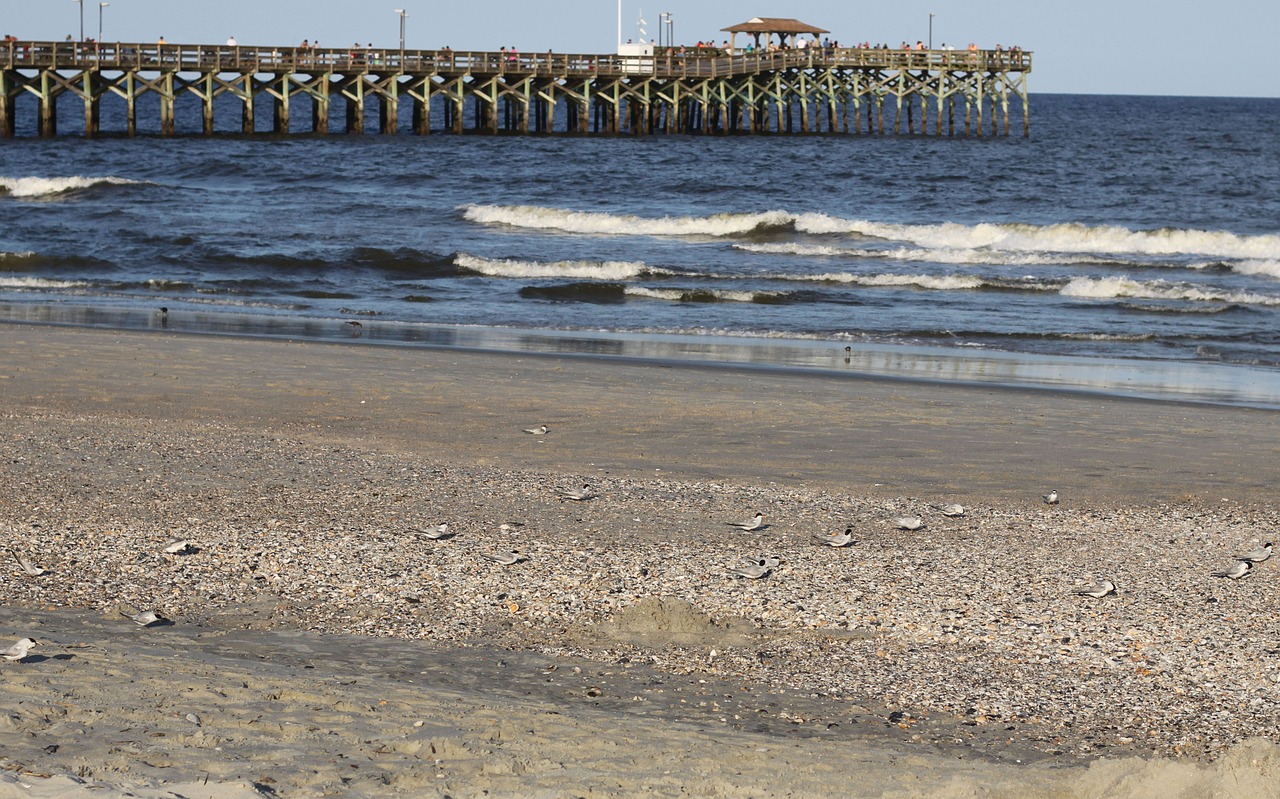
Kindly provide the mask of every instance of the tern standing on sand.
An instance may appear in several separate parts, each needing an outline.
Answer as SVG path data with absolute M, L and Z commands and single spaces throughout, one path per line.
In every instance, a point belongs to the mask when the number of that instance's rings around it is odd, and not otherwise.
M 1074 592 L 1078 595 L 1096 598 L 1100 598 L 1117 593 L 1115 584 L 1109 579 L 1103 579 L 1103 580 L 1081 589 Z
M 1226 570 L 1213 573 L 1213 576 L 1237 580 L 1246 576 L 1250 573 L 1253 566 L 1253 562 L 1248 560 L 1239 560 Z
M 1273 543 L 1268 541 L 1261 547 L 1239 556 L 1238 559 L 1242 561 L 1247 561 L 1255 563 L 1259 563 L 1268 560 L 1272 553 Z
M 26 658 L 29 650 L 39 644 L 36 640 L 29 638 L 22 638 L 6 649 L 0 652 L 0 656 L 9 662 L 20 661 Z
M 746 522 L 733 522 L 725 523 L 729 526 L 734 526 L 746 531 L 752 531 L 761 528 L 763 525 L 764 514 L 758 511 L 751 520 Z

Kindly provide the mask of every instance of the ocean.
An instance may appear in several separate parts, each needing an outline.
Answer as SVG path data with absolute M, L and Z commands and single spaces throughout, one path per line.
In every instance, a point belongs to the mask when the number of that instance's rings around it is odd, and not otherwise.
M 341 341 L 360 346 L 456 347 L 663 360 L 1074 389 L 1146 397 L 1280 408 L 1280 113 L 1280 99 L 1031 95 L 1031 138 L 819 135 L 602 137 L 445 135 L 199 136 L 198 106 L 181 108 L 178 137 L 33 138 L 29 129 L 0 145 L 0 321 Z M 64 99 L 60 131 L 76 131 L 80 107 Z M 103 130 L 124 128 L 106 106 Z M 220 111 L 219 128 L 233 129 L 239 119 Z

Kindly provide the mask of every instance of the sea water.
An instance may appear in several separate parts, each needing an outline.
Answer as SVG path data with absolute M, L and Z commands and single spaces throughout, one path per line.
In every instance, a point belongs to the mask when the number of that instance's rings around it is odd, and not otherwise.
M 1030 138 L 820 135 L 600 137 L 443 135 L 200 136 L 197 106 L 179 114 L 179 137 L 19 138 L 0 143 L 0 320 L 478 348 L 717 362 L 772 367 L 1047 386 L 1280 407 L 1280 125 L 1280 100 L 1033 95 Z M 79 108 L 64 100 L 60 130 L 75 132 Z M 102 127 L 123 129 L 107 107 Z

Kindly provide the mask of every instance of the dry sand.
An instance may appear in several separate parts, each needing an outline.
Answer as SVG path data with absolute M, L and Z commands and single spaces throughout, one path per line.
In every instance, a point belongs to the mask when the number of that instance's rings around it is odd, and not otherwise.
M 726 508 L 759 496 L 785 508 L 791 489 L 850 497 L 840 511 L 951 500 L 982 507 L 987 515 L 1044 513 L 1037 496 L 1053 486 L 1076 508 L 1063 517 L 1103 546 L 1124 545 L 1092 529 L 1088 517 L 1156 518 L 1173 508 L 1219 529 L 1239 525 L 1251 535 L 1272 523 L 1270 488 L 1276 483 L 1275 413 L 1056 393 L 543 358 L 9 326 L 0 337 L 0 392 L 12 434 L 0 495 L 0 537 L 8 544 L 59 554 L 53 582 L 6 575 L 0 632 L 43 641 L 30 659 L 0 664 L 0 796 L 1280 796 L 1280 749 L 1233 731 L 1213 760 L 1095 759 L 1097 752 L 1142 752 L 1142 745 L 1096 750 L 1085 758 L 1068 745 L 1089 736 L 1079 729 L 1058 734 L 1057 750 L 1041 736 L 930 708 L 926 683 L 910 706 L 852 688 L 815 695 L 771 682 L 762 666 L 732 665 L 735 650 L 755 652 L 761 623 L 698 616 L 717 594 L 747 591 L 712 582 L 686 611 L 672 604 L 657 622 L 593 607 L 542 623 L 477 626 L 480 638 L 430 640 L 323 634 L 316 630 L 360 628 L 245 598 L 204 615 L 174 599 L 175 624 L 142 630 L 118 615 L 119 604 L 161 587 L 192 591 L 209 576 L 192 567 L 190 576 L 155 585 L 151 570 L 115 564 L 111 542 L 80 542 L 98 549 L 85 571 L 112 576 L 74 590 L 59 587 L 72 562 L 63 550 L 77 513 L 120 544 L 209 513 L 213 498 L 244 511 L 207 526 L 262 528 L 273 511 L 280 518 L 314 516 L 353 525 L 337 540 L 382 536 L 390 523 L 381 508 L 367 508 L 368 530 L 345 504 L 359 483 L 390 503 L 447 507 L 485 517 L 511 513 L 524 486 L 493 496 L 443 478 L 451 497 L 410 497 L 377 471 L 347 470 L 346 460 L 428 461 L 441 474 L 587 477 L 614 482 L 620 499 L 575 511 L 582 529 L 572 541 L 625 550 L 629 545 L 598 531 L 639 510 L 622 483 L 651 488 L 655 480 L 721 494 Z M 268 475 L 324 483 L 324 471 L 308 461 L 327 450 L 343 461 L 333 467 L 333 484 L 314 487 L 334 507 L 273 507 Z M 945 546 L 947 535 L 1018 553 L 1034 544 L 1035 534 L 992 542 L 984 522 L 915 539 Z M 1254 690 L 1255 735 L 1274 736 L 1275 684 L 1261 673 Z M 700 557 L 715 539 L 701 534 L 695 512 L 669 501 L 674 520 L 690 527 L 683 557 Z M 1248 663 L 1272 671 L 1271 623 L 1232 620 L 1262 650 Z M 906 629 L 846 632 L 877 646 L 921 643 Z M 1099 629 L 1124 622 L 1128 604 L 1107 605 Z M 821 644 L 769 616 L 805 650 Z M 164 463 L 167 483 L 151 479 L 147 458 Z M 777 543 L 799 537 L 778 523 L 767 540 Z M 170 465 L 167 448 L 186 448 L 187 465 Z M 539 438 L 518 431 L 545 422 L 553 433 Z M 457 574 L 483 588 L 487 577 L 458 567 Z M 708 646 L 720 646 L 727 665 L 706 660 Z M 686 658 L 701 646 L 701 671 Z

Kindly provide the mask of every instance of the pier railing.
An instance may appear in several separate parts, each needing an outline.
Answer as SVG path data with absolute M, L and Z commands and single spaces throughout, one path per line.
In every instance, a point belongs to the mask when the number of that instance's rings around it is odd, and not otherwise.
M 670 51 L 654 56 L 622 56 L 610 54 L 579 54 L 365 48 L 337 49 L 168 44 L 9 41 L 0 45 L 0 69 L 135 70 L 219 72 L 244 74 L 337 72 L 373 74 L 466 74 L 582 77 L 643 75 L 661 78 L 723 78 L 792 69 L 846 67 L 863 69 L 1030 72 L 1031 52 L 987 50 L 898 50 L 819 47 L 771 52 L 725 54 L 720 51 Z
M 176 135 L 179 98 L 195 97 L 200 105 L 200 127 L 207 136 L 216 133 L 216 103 L 239 105 L 241 134 L 258 132 L 257 105 L 270 103 L 271 131 L 282 135 L 295 131 L 295 107 L 310 113 L 310 132 L 329 133 L 331 120 L 353 133 L 364 133 L 366 106 L 375 104 L 379 131 L 396 134 L 404 105 L 413 131 L 424 136 L 435 129 L 462 134 L 469 116 L 473 131 L 543 133 L 560 128 L 567 133 L 717 133 L 813 132 L 898 133 L 904 124 L 908 133 L 953 135 L 962 128 L 964 136 L 1009 133 L 1009 100 L 1020 101 L 1024 135 L 1030 135 L 1026 77 L 1031 70 L 1031 53 L 1018 50 L 902 50 L 820 47 L 758 52 L 695 48 L 661 48 L 649 55 L 360 48 L 268 47 L 202 44 L 7 41 L 0 43 L 0 140 L 32 127 L 43 137 L 58 135 L 58 98 L 77 98 L 84 106 L 84 134 L 91 137 L 101 133 L 102 107 L 124 105 L 124 134 L 137 135 L 138 99 L 156 98 L 161 136 Z M 35 126 L 17 121 L 35 105 Z

